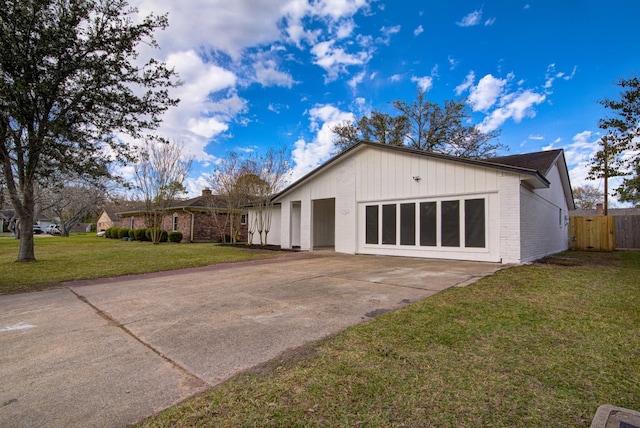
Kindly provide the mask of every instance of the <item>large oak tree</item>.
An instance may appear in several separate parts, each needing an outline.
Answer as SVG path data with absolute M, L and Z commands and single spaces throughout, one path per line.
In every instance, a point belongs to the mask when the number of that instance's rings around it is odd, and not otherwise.
M 157 128 L 162 113 L 178 101 L 169 97 L 168 88 L 177 85 L 176 74 L 161 62 L 139 58 L 140 44 L 155 46 L 154 31 L 167 27 L 167 17 L 150 15 L 140 21 L 136 19 L 136 11 L 123 0 L 0 0 L 0 167 L 11 202 L 18 215 L 22 230 L 18 261 L 35 261 L 32 226 L 34 220 L 35 188 L 42 178 L 56 174 L 95 177 L 106 174 L 106 165 L 115 160 L 131 160 L 127 144 L 115 137 L 117 133 L 125 133 L 139 139 L 146 130 Z

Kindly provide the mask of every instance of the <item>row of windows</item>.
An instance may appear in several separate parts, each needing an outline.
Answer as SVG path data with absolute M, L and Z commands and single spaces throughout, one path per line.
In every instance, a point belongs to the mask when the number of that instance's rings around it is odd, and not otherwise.
M 438 230 L 440 233 L 440 245 L 444 247 L 461 247 L 461 232 L 462 226 L 464 231 L 464 246 L 470 248 L 486 248 L 486 232 L 485 199 L 453 200 L 449 201 L 372 205 L 365 206 L 365 244 L 401 245 L 415 246 L 417 241 L 420 246 L 438 246 Z

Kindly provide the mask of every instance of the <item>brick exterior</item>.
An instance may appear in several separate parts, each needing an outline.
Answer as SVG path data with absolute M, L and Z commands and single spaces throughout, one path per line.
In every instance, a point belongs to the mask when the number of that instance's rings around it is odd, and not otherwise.
M 162 229 L 169 231 L 174 231 L 174 217 L 177 218 L 177 230 L 183 234 L 183 242 L 191 242 L 191 222 L 193 213 L 193 237 L 192 242 L 221 242 L 221 236 L 220 229 L 208 211 L 191 210 L 187 211 L 183 210 L 169 211 L 163 220 Z M 143 213 L 135 213 L 137 214 L 122 216 L 118 221 L 113 223 L 113 226 L 127 228 L 131 228 L 133 219 L 133 228 L 139 228 L 148 227 L 145 219 Z M 246 224 L 240 226 L 240 230 L 238 236 L 237 242 L 246 242 L 248 233 Z M 225 235 L 229 235 L 229 226 L 227 226 Z M 226 217 L 228 214 L 224 213 L 218 215 Z M 225 220 L 221 218 L 219 223 L 223 224 Z M 237 217 L 242 214 L 236 214 Z

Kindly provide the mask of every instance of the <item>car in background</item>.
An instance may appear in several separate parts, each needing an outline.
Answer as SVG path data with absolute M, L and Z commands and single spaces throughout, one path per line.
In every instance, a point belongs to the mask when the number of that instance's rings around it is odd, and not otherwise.
M 56 224 L 51 224 L 47 227 L 46 232 L 47 233 L 51 235 L 61 235 L 61 231 L 60 230 Z
M 43 231 L 39 224 L 34 224 L 33 227 L 33 234 L 35 235 L 44 233 L 43 232 Z

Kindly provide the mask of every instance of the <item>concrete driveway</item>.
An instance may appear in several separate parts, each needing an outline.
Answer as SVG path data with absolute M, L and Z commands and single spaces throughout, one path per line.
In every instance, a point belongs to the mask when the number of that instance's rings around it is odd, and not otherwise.
M 498 264 L 368 256 L 351 256 L 326 252 L 288 253 L 275 260 L 222 265 L 163 273 L 68 284 L 67 288 L 0 297 L 0 427 L 37 426 L 62 427 L 119 427 L 131 424 L 207 389 L 242 371 L 276 357 L 285 351 L 319 339 L 385 312 L 425 298 L 451 286 L 468 284 L 501 268 Z

